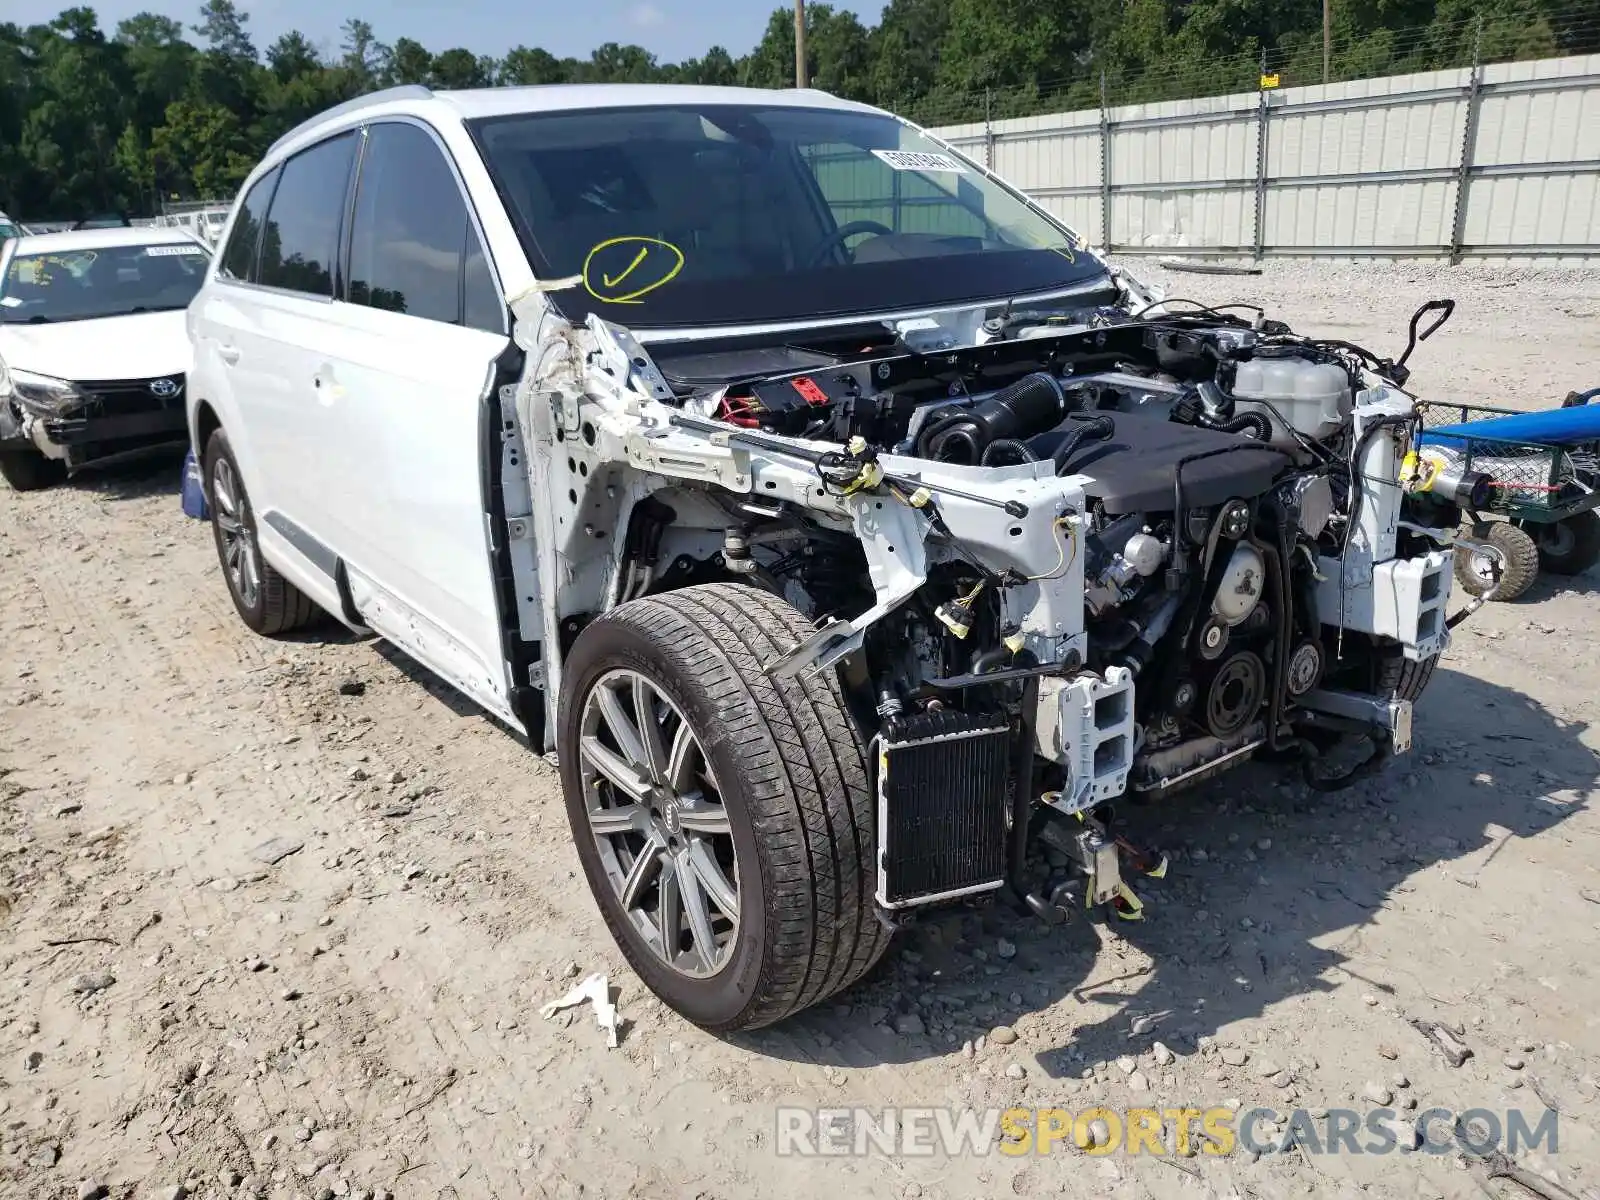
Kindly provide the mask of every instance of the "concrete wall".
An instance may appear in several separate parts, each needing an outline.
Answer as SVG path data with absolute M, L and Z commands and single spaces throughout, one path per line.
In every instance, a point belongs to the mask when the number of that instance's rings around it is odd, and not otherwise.
M 1232 255 L 1600 258 L 1600 54 L 1152 104 L 944 127 L 934 133 L 1027 192 L 1095 244 L 1121 251 Z

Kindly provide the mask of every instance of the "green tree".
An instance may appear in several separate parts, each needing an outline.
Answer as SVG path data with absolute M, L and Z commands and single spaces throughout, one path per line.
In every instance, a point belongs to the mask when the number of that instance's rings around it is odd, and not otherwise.
M 951 0 L 890 0 L 872 37 L 872 89 L 880 102 L 891 106 L 920 98 L 933 88 L 938 70 L 941 47 L 949 25 Z
M 609 41 L 594 50 L 582 77 L 586 81 L 609 83 L 634 83 L 653 82 L 658 78 L 659 70 L 654 55 L 636 45 L 623 45 Z
M 495 74 L 492 60 L 483 59 L 466 49 L 455 48 L 443 51 L 432 60 L 431 82 L 440 88 L 453 89 L 462 89 L 488 86 Z
M 273 75 L 280 83 L 286 84 L 300 76 L 312 74 L 322 69 L 323 65 L 315 49 L 307 38 L 299 32 L 289 32 L 279 37 L 266 51 L 266 61 Z
M 254 46 L 245 28 L 249 17 L 237 9 L 232 0 L 206 0 L 200 11 L 201 21 L 192 28 L 203 37 L 211 51 L 239 62 L 254 61 L 256 56 Z
M 372 88 L 383 75 L 391 53 L 390 48 L 377 41 L 372 26 L 364 20 L 351 18 L 342 25 L 343 66 L 363 88 Z
M 872 47 L 866 30 L 853 13 L 821 3 L 806 6 L 806 42 L 809 85 L 853 99 L 872 99 Z M 793 11 L 781 8 L 771 14 L 762 40 L 745 61 L 740 80 L 747 86 L 786 88 L 794 87 L 795 44 Z
M 255 163 L 236 115 L 220 105 L 180 100 L 168 107 L 164 122 L 152 135 L 151 158 L 155 183 L 164 196 L 191 196 L 204 199 L 230 196 Z
M 390 85 L 405 84 L 426 84 L 433 78 L 433 56 L 419 43 L 409 38 L 401 37 L 395 43 L 390 54 L 385 75 L 385 82 Z

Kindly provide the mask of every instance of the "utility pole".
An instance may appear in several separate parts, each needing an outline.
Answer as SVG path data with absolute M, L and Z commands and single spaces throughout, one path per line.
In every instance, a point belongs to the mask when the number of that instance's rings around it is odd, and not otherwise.
M 805 59 L 805 0 L 795 0 L 795 86 L 802 89 L 806 84 Z
M 1323 0 L 1322 8 L 1323 16 L 1323 81 L 1326 86 L 1330 82 L 1331 66 L 1331 0 Z

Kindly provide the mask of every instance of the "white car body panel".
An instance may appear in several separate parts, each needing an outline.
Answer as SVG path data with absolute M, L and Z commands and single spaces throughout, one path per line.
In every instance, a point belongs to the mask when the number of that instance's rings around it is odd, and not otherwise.
M 0 325 L 0 357 L 12 368 L 69 380 L 127 379 L 185 374 L 191 366 L 192 348 L 185 330 L 185 313 L 180 311 L 139 314 L 37 325 Z
M 339 304 L 335 316 L 339 333 L 338 362 L 325 359 L 317 366 L 324 383 L 316 391 L 320 410 L 299 428 L 323 428 L 328 461 L 316 477 L 334 483 L 337 492 L 320 496 L 320 509 L 339 514 L 328 540 L 347 561 L 356 606 L 370 624 L 478 701 L 511 720 L 504 706 L 508 687 L 483 516 L 480 465 L 485 439 L 480 417 L 484 393 L 491 387 L 495 360 L 507 347 L 508 337 L 359 306 Z M 382 601 L 381 609 L 367 604 L 360 584 Z

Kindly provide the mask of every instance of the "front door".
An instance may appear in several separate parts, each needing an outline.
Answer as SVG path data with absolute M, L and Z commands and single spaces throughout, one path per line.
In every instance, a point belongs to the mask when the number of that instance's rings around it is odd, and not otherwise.
M 343 469 L 354 482 L 341 522 L 347 533 L 339 551 L 346 562 L 353 598 L 366 623 L 492 711 L 514 723 L 488 541 L 481 461 L 487 439 L 485 413 L 497 358 L 508 348 L 508 316 L 479 232 L 448 154 L 433 133 L 419 124 L 400 120 L 370 125 L 365 134 L 349 237 L 348 303 L 339 305 L 340 352 L 325 372 L 339 399 L 332 407 Z

